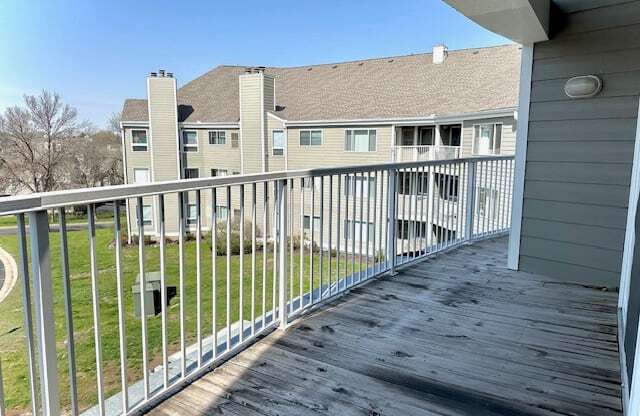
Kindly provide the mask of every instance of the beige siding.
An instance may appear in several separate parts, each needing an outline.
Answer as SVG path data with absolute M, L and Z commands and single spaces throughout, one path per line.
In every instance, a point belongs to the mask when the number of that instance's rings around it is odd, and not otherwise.
M 240 76 L 239 89 L 240 87 L 240 119 L 241 139 L 240 137 L 243 159 L 243 166 L 242 173 L 257 173 L 263 171 L 263 161 L 264 149 L 262 141 L 264 130 L 263 96 L 264 92 L 263 87 L 263 74 L 258 73 L 256 74 L 245 74 Z
M 492 118 L 463 121 L 463 127 L 461 145 L 461 157 L 468 157 L 473 155 L 474 126 L 481 124 L 502 124 L 502 128 L 501 155 L 515 155 L 516 134 L 517 124 L 513 117 L 502 117 L 500 118 Z
M 272 116 L 267 116 L 267 125 L 266 129 L 267 133 L 267 171 L 281 171 L 287 169 L 287 144 L 285 141 L 285 151 L 283 155 L 273 155 L 273 130 L 284 130 L 286 138 L 287 131 L 284 128 L 284 123 L 280 120 L 277 119 Z

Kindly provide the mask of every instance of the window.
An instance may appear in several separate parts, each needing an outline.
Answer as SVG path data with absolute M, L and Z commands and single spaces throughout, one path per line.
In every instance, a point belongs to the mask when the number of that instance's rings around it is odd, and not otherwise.
M 132 151 L 148 151 L 148 143 L 147 130 L 132 130 Z
M 273 142 L 273 155 L 282 155 L 284 154 L 285 142 L 285 134 L 283 130 L 273 130 L 272 134 Z
M 419 195 L 421 196 L 428 195 L 429 179 L 429 174 L 426 172 L 398 172 L 398 193 L 406 195 Z
M 482 187 L 477 188 L 477 209 L 478 215 L 495 221 L 497 214 L 498 194 L 498 190 Z
M 228 170 L 226 169 L 211 169 L 211 175 L 212 177 L 227 176 L 228 174 Z
M 148 226 L 152 225 L 152 206 L 150 205 L 144 205 L 143 203 L 142 208 L 143 217 L 142 220 L 143 226 Z M 136 208 L 136 225 L 138 222 L 138 211 Z
M 320 146 L 322 143 L 322 130 L 300 130 L 300 138 L 299 142 L 300 146 Z
M 228 210 L 227 206 L 221 205 L 216 205 L 215 209 L 216 213 L 216 219 L 219 220 L 226 220 L 228 215 Z
M 434 145 L 435 143 L 435 131 L 434 127 L 421 127 L 419 131 L 418 141 L 419 139 L 418 145 L 424 146 L 429 145 Z
M 412 146 L 414 145 L 415 133 L 415 128 L 413 127 L 401 127 L 400 141 L 400 145 L 403 146 Z
M 475 125 L 474 128 L 473 155 L 496 155 L 500 154 L 501 146 L 501 142 L 502 124 L 485 124 L 481 125 Z
M 447 229 L 447 228 L 433 224 L 432 229 L 433 234 L 436 238 L 438 243 L 441 243 L 447 241 L 456 240 L 456 231 Z
M 233 132 L 232 134 L 231 132 L 231 147 L 234 148 L 238 148 L 239 146 L 239 135 L 237 132 Z
M 186 212 L 187 214 L 186 221 L 187 225 L 192 225 L 196 224 L 197 220 L 197 205 L 195 204 L 189 203 L 188 205 L 187 203 L 187 208 Z
M 426 222 L 418 221 L 400 220 L 396 220 L 396 226 L 397 234 L 398 238 L 405 240 L 411 240 L 415 238 L 422 238 L 426 237 L 429 229 L 429 224 Z
M 134 183 L 139 184 L 149 183 L 150 182 L 149 173 L 149 169 L 143 168 L 134 168 Z
M 345 150 L 355 152 L 370 152 L 376 150 L 376 130 L 368 130 L 365 129 L 361 130 L 345 130 Z
M 184 171 L 184 178 L 187 179 L 192 179 L 199 178 L 199 169 L 197 168 L 185 168 Z
M 209 131 L 209 144 L 214 145 L 222 145 L 226 144 L 226 132 L 224 131 Z
M 350 176 L 345 177 L 346 183 L 344 187 L 344 196 L 355 196 L 356 198 L 360 198 L 361 194 L 364 198 L 368 198 L 375 195 L 375 178 L 358 177 Z M 368 186 L 362 186 L 368 181 Z M 362 193 L 364 187 L 364 195 Z
M 236 170 L 232 171 L 232 175 L 240 175 L 240 171 L 234 171 Z
M 186 152 L 198 151 L 198 137 L 196 131 L 183 131 L 182 134 L 183 149 L 185 153 Z
M 441 199 L 448 200 L 456 201 L 458 197 L 458 189 L 459 185 L 458 176 L 436 173 L 434 177 L 435 183 L 438 187 L 438 192 Z
M 306 231 L 311 229 L 311 216 L 308 215 L 304 215 L 303 220 L 303 227 Z M 320 230 L 320 218 L 319 216 L 315 216 L 313 217 L 314 221 L 313 225 L 314 229 L 314 233 Z
M 368 238 L 369 242 L 374 242 L 374 232 L 375 230 L 373 222 L 368 223 L 363 221 L 344 220 L 344 235 L 347 240 L 355 239 L 355 241 L 360 241 L 361 232 L 362 230 L 362 237 L 363 241 Z M 368 224 L 368 235 L 367 233 L 366 224 Z
M 441 127 L 441 139 L 442 145 L 449 146 L 455 146 L 459 147 L 461 142 L 461 125 L 446 125 Z
M 303 187 L 308 190 L 312 189 L 312 184 L 314 184 L 317 191 L 318 190 L 320 189 L 320 179 L 319 177 L 315 177 L 313 178 L 303 178 Z

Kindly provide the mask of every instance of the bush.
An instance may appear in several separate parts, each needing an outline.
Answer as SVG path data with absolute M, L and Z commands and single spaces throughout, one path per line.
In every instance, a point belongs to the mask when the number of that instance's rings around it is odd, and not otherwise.
M 216 255 L 227 255 L 227 234 L 226 223 L 219 223 L 216 227 Z M 231 244 L 230 251 L 232 255 L 240 255 L 240 221 L 236 220 L 232 220 L 231 225 Z M 244 222 L 244 241 L 243 252 L 246 254 L 251 253 L 252 247 L 252 226 L 250 222 Z M 262 249 L 263 244 L 261 239 L 262 233 L 258 227 L 256 230 L 256 250 Z M 212 250 L 211 239 L 210 234 L 206 237 L 205 237 L 208 242 L 209 250 Z

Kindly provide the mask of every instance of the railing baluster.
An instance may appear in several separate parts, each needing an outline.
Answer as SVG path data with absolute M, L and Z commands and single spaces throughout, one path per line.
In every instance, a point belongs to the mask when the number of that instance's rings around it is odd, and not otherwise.
M 122 242 L 120 216 L 120 210 L 119 201 L 114 201 L 114 234 L 116 273 L 117 294 L 118 314 L 119 343 L 120 361 L 121 394 L 122 396 L 122 413 L 126 414 L 129 408 L 128 399 L 128 378 L 127 373 L 128 369 L 127 358 L 126 326 L 125 319 L 125 304 L 124 281 L 122 267 Z
M 466 184 L 466 194 L 465 201 L 466 205 L 465 222 L 465 240 L 470 241 L 474 238 L 474 234 L 475 189 L 476 185 L 476 171 L 477 165 L 475 161 L 468 161 L 468 168 Z
M 358 278 L 358 282 L 362 281 L 363 267 L 363 234 L 364 236 L 363 227 L 365 226 L 364 221 L 364 217 L 363 213 L 364 209 L 364 201 L 365 185 L 368 192 L 368 184 L 365 184 L 365 178 L 363 173 L 360 173 L 359 180 L 360 178 L 360 196 L 359 219 L 359 237 L 358 235 L 359 243 L 359 263 Z M 357 181 L 356 183 L 356 190 L 357 188 Z
M 211 213 L 212 219 L 211 223 L 212 265 L 212 357 L 217 359 L 217 347 L 218 343 L 217 328 L 217 239 L 217 221 L 218 217 L 217 200 L 217 192 L 216 188 L 212 188 L 212 204 Z
M 100 305 L 99 288 L 98 271 L 96 254 L 97 250 L 96 243 L 95 212 L 95 206 L 91 204 L 88 207 L 88 222 L 89 240 L 90 258 L 91 276 L 92 298 L 93 321 L 96 365 L 97 390 L 99 411 L 102 416 L 105 412 L 104 395 L 104 385 L 102 361 L 101 327 L 100 320 Z M 40 218 L 41 227 L 47 226 L 46 221 L 46 212 L 44 212 L 44 218 Z M 36 219 L 30 215 L 30 227 Z M 143 346 L 143 358 L 146 357 Z M 39 291 L 36 286 L 36 293 Z M 141 214 L 141 208 L 138 213 Z M 34 233 L 32 232 L 32 238 Z
M 356 234 L 355 230 L 357 209 L 356 202 L 357 204 L 357 173 L 354 173 L 350 184 L 350 188 L 352 195 L 352 212 L 350 228 L 351 246 L 351 282 L 350 286 L 355 284 L 355 274 L 356 246 Z
M 329 175 L 328 196 L 329 194 L 328 209 L 328 271 L 328 296 L 331 297 L 332 279 L 332 269 L 333 247 L 333 239 L 332 241 L 333 233 L 333 175 Z
M 288 210 L 288 222 L 289 256 L 288 260 L 290 277 L 289 275 L 289 290 L 288 295 L 289 299 L 288 314 L 292 314 L 294 311 L 293 299 L 294 295 L 294 234 L 294 221 L 295 217 L 294 208 L 294 188 L 295 182 L 293 179 L 288 182 L 288 201 L 291 205 Z
M 196 205 L 196 274 L 196 325 L 197 359 L 197 366 L 202 367 L 202 303 L 201 261 L 201 237 L 202 233 L 201 208 L 201 191 L 197 189 L 195 193 Z
M 146 314 L 146 301 L 145 297 L 146 287 L 145 264 L 145 259 L 144 242 L 145 238 L 144 229 L 144 215 L 143 200 L 140 196 L 137 200 L 137 215 L 138 237 L 138 252 L 139 274 L 140 317 L 141 323 L 142 351 L 143 382 L 145 401 L 149 396 L 148 361 L 147 327 Z M 93 238 L 95 238 L 95 231 L 92 231 Z
M 300 239 L 300 243 L 299 268 L 300 272 L 299 277 L 299 307 L 300 311 L 303 307 L 304 285 L 304 244 L 305 246 L 304 219 L 305 206 L 304 204 L 305 200 L 304 196 L 305 192 L 305 179 L 300 177 Z
M 344 247 L 345 255 L 344 290 L 346 290 L 348 286 L 348 281 L 349 273 L 348 266 L 349 268 L 348 245 L 348 239 L 350 231 L 349 214 L 349 198 L 351 190 L 350 189 L 350 175 L 345 173 L 344 178 L 345 207 L 345 216 L 344 225 L 340 224 L 341 227 L 344 227 L 343 231 L 344 233 Z
M 20 252 L 20 273 L 22 277 L 22 295 L 23 313 L 28 364 L 30 395 L 32 411 L 32 415 L 37 415 L 39 406 L 37 395 L 36 380 L 36 365 L 34 339 L 32 304 L 30 282 L 30 276 L 28 262 L 27 240 L 25 226 L 25 218 L 24 214 L 17 214 L 18 228 L 18 245 Z
M 418 168 L 415 168 L 415 172 L 412 167 L 413 192 L 412 190 L 413 212 L 412 216 L 413 220 L 413 239 L 412 258 L 414 259 L 418 256 L 417 251 L 417 239 L 419 234 L 418 229 L 419 225 L 418 220 L 418 204 L 417 206 L 418 198 L 418 183 L 419 175 Z
M 320 216 L 319 231 L 319 274 L 319 300 L 322 300 L 323 296 L 323 265 L 324 265 L 323 261 L 324 243 L 323 239 L 324 235 L 324 194 L 324 177 L 322 176 L 318 179 L 320 180 L 319 207 Z
M 68 360 L 69 382 L 71 401 L 71 415 L 78 415 L 77 386 L 76 369 L 75 346 L 73 318 L 71 286 L 68 252 L 66 217 L 65 208 L 58 208 L 61 258 L 61 263 L 64 292 L 65 316 L 67 335 L 67 346 Z
M 240 249 L 239 256 L 239 301 L 238 299 L 239 307 L 239 342 L 244 342 L 244 238 L 245 234 L 244 225 L 245 214 L 244 205 L 244 185 L 239 185 L 239 191 L 240 221 L 239 228 L 239 245 Z
M 277 296 L 278 270 L 278 261 L 277 240 L 277 236 L 279 223 L 277 217 L 277 213 L 276 209 L 277 205 L 277 182 L 272 182 L 274 200 L 273 215 L 272 240 L 273 238 L 273 259 L 272 282 L 272 323 L 275 323 L 276 318 Z
M 366 243 L 366 272 L 365 276 L 368 280 L 372 275 L 372 269 L 374 268 L 369 266 L 370 260 L 370 250 L 375 249 L 375 244 L 370 244 L 371 238 L 372 237 L 375 243 L 375 199 L 376 190 L 375 183 L 371 184 L 372 176 L 370 170 L 367 173 L 367 202 Z M 374 221 L 371 223 L 371 204 L 372 200 L 374 203 Z M 374 229 L 373 232 L 373 236 L 370 235 L 370 224 L 372 224 Z
M 266 328 L 266 282 L 268 247 L 268 221 L 267 223 L 268 215 L 268 182 L 263 182 L 263 228 L 262 273 L 262 329 Z
M 186 333 L 185 310 L 185 285 L 184 264 L 185 258 L 184 254 L 185 232 L 185 207 L 184 192 L 178 192 L 178 219 L 179 241 L 178 247 L 179 267 L 179 311 L 180 333 L 180 346 L 181 368 L 181 377 L 184 378 L 187 376 L 186 355 Z
M 309 266 L 310 271 L 309 272 L 310 298 L 309 304 L 312 305 L 314 300 L 313 298 L 314 286 L 314 259 L 315 223 L 315 189 L 316 177 L 311 177 L 309 178 L 311 185 L 311 203 L 310 226 Z
M 340 238 L 341 236 L 341 229 L 342 225 L 341 220 L 342 204 L 341 206 L 342 194 L 342 175 L 338 174 L 337 177 L 337 203 L 336 234 L 336 288 L 336 293 L 340 293 L 340 274 L 341 242 Z
M 384 175 L 384 171 L 380 170 L 379 178 L 380 189 L 379 196 L 375 199 L 377 200 L 376 204 L 380 203 L 379 204 L 379 210 L 378 215 L 379 221 L 378 244 L 378 251 L 383 252 L 382 239 L 385 234 L 385 230 L 387 229 L 387 222 L 382 219 L 387 219 L 384 212 L 383 205 L 385 200 L 384 195 L 384 182 L 385 184 Z M 378 261 L 378 271 L 379 273 L 383 271 L 383 268 L 386 269 L 386 266 L 383 266 L 383 260 L 385 265 L 387 258 L 386 253 L 383 258 Z M 388 250 L 384 250 L 385 254 Z
M 277 184 L 277 197 L 276 204 L 278 213 L 277 218 L 279 222 L 277 240 L 279 248 L 279 305 L 280 329 L 286 329 L 288 322 L 288 314 L 286 313 L 287 295 L 287 186 L 287 180 L 279 180 Z
M 227 351 L 231 349 L 231 325 L 232 321 L 231 314 L 231 264 L 232 266 L 231 247 L 232 242 L 231 235 L 232 232 L 231 227 L 231 215 L 232 211 L 231 202 L 231 186 L 226 186 L 226 204 L 227 208 L 226 229 L 226 349 Z
M 252 210 L 251 214 L 252 218 L 252 249 L 251 280 L 252 278 L 251 285 L 251 335 L 255 335 L 256 331 L 256 292 L 256 251 L 257 229 L 257 187 L 256 183 L 252 183 Z
M 388 219 L 387 226 L 387 241 L 386 245 L 387 249 L 387 262 L 390 262 L 389 268 L 391 275 L 395 275 L 396 259 L 396 241 L 397 243 L 396 234 L 397 227 L 396 218 L 396 207 L 397 185 L 396 170 L 392 169 L 388 171 L 387 180 L 388 183 L 387 188 L 387 215 Z
M 168 339 L 168 328 L 167 305 L 168 301 L 167 296 L 166 273 L 166 243 L 165 239 L 166 229 L 164 199 L 164 195 L 161 194 L 157 196 L 160 248 L 159 249 L 160 269 L 161 297 L 161 322 L 162 344 L 163 379 L 163 385 L 165 389 L 169 387 Z

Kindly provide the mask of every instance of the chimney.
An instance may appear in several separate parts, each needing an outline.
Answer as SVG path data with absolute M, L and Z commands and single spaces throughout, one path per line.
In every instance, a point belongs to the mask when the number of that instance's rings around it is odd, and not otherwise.
M 432 55 L 433 57 L 433 63 L 436 64 L 440 64 L 444 63 L 445 59 L 447 58 L 448 52 L 447 46 L 443 44 L 439 44 L 434 46 Z

